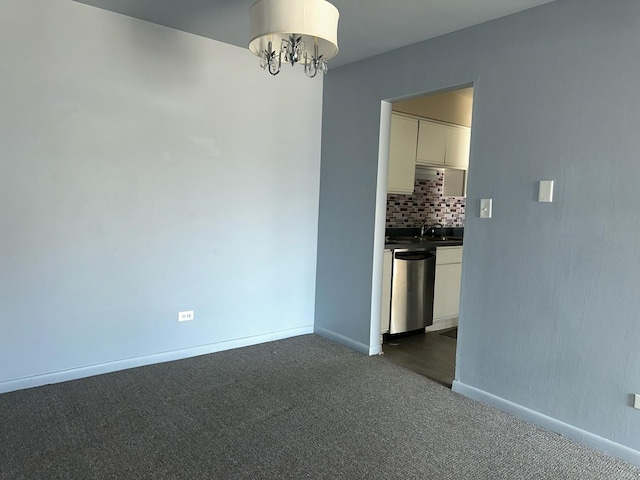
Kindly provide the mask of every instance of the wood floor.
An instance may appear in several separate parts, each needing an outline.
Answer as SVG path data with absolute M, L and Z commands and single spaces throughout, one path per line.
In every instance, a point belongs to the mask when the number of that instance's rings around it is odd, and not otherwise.
M 457 328 L 442 331 L 417 334 L 418 335 L 398 336 L 384 339 L 383 350 L 384 356 L 393 362 L 410 369 L 450 388 L 455 376 L 456 338 Z

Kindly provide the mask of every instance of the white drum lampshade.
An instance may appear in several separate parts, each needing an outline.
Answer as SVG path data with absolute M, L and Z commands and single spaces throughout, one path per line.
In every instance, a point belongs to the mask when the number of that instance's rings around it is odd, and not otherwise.
M 337 30 L 339 15 L 337 8 L 326 0 L 257 0 L 250 8 L 251 32 L 250 51 L 257 56 L 263 56 L 265 51 L 280 51 L 282 45 L 286 44 L 291 36 L 300 37 L 304 50 L 308 53 L 308 57 L 300 58 L 300 62 L 310 62 L 315 49 L 318 56 L 322 56 L 322 62 L 332 58 L 338 53 Z

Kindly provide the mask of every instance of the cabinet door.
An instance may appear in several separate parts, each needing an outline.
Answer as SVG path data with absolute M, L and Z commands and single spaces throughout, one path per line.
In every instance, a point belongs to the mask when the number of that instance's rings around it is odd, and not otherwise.
M 414 192 L 415 175 L 415 164 L 418 128 L 418 120 L 395 115 L 392 115 L 391 124 L 388 180 L 387 192 L 391 193 L 410 194 Z
M 445 160 L 445 166 L 450 166 L 466 170 L 468 168 L 470 148 L 470 129 L 465 127 L 450 127 L 447 133 L 447 138 Z
M 452 264 L 444 264 L 436 266 L 433 315 L 434 320 L 441 318 L 456 317 L 459 313 L 460 292 L 461 282 L 461 263 L 454 263 Z
M 421 165 L 444 166 L 446 144 L 447 140 L 447 132 L 449 127 L 439 124 L 421 120 L 419 123 L 418 142 L 416 163 Z
M 390 320 L 391 284 L 392 274 L 392 251 L 388 250 L 385 250 L 383 260 L 382 298 L 381 309 L 381 329 L 380 327 L 381 334 L 389 332 Z
M 443 194 L 445 196 L 462 197 L 466 197 L 466 170 L 462 170 L 450 168 L 447 168 L 444 173 Z

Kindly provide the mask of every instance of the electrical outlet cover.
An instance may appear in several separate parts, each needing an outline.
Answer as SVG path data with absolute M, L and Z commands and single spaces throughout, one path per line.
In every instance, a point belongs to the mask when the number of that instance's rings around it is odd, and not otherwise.
M 182 311 L 178 313 L 178 322 L 190 321 L 194 319 L 194 311 Z
M 539 184 L 539 189 L 538 202 L 549 203 L 553 202 L 553 194 L 554 180 L 542 180 Z

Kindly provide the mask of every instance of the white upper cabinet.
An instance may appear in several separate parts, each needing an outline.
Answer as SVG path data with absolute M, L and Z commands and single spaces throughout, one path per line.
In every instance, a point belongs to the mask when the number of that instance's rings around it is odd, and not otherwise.
M 445 160 L 445 166 L 453 167 L 468 170 L 470 147 L 470 129 L 465 127 L 460 127 L 453 126 L 448 127 Z
M 466 170 L 449 168 L 445 171 L 443 187 L 443 196 L 448 197 L 466 197 Z
M 447 140 L 448 140 L 448 127 L 442 124 L 421 120 L 419 122 L 418 143 L 416 160 L 416 164 L 423 165 L 433 165 L 444 166 Z
M 446 167 L 462 169 L 468 169 L 470 142 L 470 128 L 459 126 L 448 125 L 427 120 L 419 120 L 418 145 L 416 159 L 416 164 L 439 167 Z
M 415 174 L 415 167 L 418 131 L 418 120 L 397 114 L 392 114 L 391 123 L 388 179 L 388 184 L 387 189 L 388 193 L 410 194 L 414 192 Z

